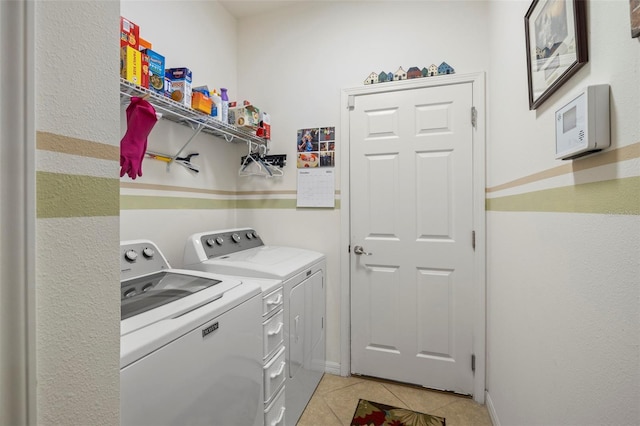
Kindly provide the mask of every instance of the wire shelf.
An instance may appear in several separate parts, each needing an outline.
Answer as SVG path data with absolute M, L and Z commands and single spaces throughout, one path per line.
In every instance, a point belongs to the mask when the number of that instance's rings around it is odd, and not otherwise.
M 153 105 L 156 110 L 162 114 L 162 118 L 187 126 L 198 132 L 202 132 L 223 138 L 228 142 L 242 141 L 250 144 L 267 145 L 267 140 L 230 124 L 224 123 L 214 118 L 203 113 L 183 105 L 169 98 L 145 88 L 141 87 L 121 78 L 120 81 L 120 98 L 123 105 L 127 103 L 130 97 L 136 96 L 141 97 L 148 95 L 146 100 Z M 178 157 L 178 153 L 173 157 Z

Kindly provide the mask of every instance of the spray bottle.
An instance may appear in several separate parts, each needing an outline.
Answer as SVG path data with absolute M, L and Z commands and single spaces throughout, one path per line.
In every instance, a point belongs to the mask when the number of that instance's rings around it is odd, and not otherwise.
M 210 96 L 212 100 L 213 104 L 212 111 L 211 115 L 216 119 L 221 121 L 222 106 L 221 105 L 221 98 L 218 94 L 216 90 L 214 89 Z
M 226 88 L 221 88 L 221 110 L 222 108 L 221 115 L 221 121 L 226 124 L 228 124 L 228 118 L 229 100 Z

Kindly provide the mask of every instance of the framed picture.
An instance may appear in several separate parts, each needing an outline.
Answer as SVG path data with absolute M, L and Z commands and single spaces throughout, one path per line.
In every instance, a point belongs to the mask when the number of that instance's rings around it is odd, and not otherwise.
M 632 38 L 640 37 L 640 0 L 630 0 L 630 12 L 631 34 Z
M 588 61 L 587 33 L 586 22 L 586 0 L 534 0 L 525 16 L 525 24 L 528 76 L 529 102 L 529 110 L 535 110 Z

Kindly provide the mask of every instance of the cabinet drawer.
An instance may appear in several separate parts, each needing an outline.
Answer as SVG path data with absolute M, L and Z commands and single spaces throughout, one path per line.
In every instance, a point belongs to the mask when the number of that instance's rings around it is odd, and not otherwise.
M 268 404 L 276 392 L 285 380 L 286 374 L 285 348 L 283 346 L 273 358 L 273 359 L 264 366 L 264 401 Z
M 265 422 L 265 426 L 285 426 L 285 390 L 286 386 L 283 386 L 281 390 L 275 398 L 273 402 L 265 410 L 265 414 L 264 418 Z
M 282 308 L 284 296 L 283 295 L 283 290 L 281 286 L 280 288 L 274 291 L 263 297 L 263 316 L 265 317 L 269 315 L 270 313 Z
M 283 310 L 280 310 L 277 314 L 263 323 L 263 345 L 264 349 L 263 354 L 265 359 L 269 358 L 278 348 L 284 341 L 284 317 Z

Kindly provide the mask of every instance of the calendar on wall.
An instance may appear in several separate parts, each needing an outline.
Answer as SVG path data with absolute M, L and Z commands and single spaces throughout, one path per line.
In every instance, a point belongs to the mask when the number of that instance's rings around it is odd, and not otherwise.
M 297 184 L 297 207 L 316 207 L 335 208 L 335 174 L 333 168 L 307 168 L 305 169 L 298 169 Z

